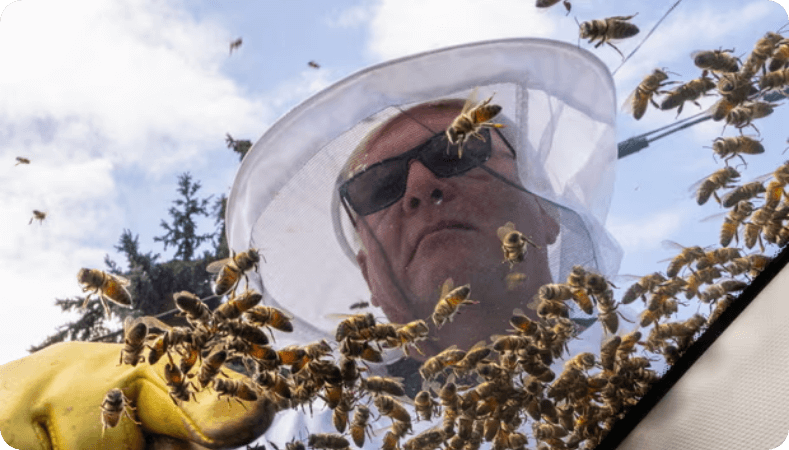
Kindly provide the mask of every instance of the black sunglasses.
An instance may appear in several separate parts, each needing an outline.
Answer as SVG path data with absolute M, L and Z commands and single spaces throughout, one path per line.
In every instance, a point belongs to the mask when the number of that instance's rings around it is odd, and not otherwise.
M 450 145 L 445 133 L 441 132 L 434 135 L 427 141 L 398 156 L 381 161 L 372 165 L 343 183 L 339 188 L 340 197 L 359 215 L 365 216 L 387 208 L 402 198 L 405 194 L 410 160 L 417 159 L 438 178 L 447 178 L 461 175 L 483 164 L 492 156 L 492 146 L 490 132 L 486 127 L 479 131 L 485 140 L 473 138 L 464 143 L 462 159 L 458 157 L 457 145 Z M 516 153 L 497 128 L 496 133 L 502 138 L 514 157 Z

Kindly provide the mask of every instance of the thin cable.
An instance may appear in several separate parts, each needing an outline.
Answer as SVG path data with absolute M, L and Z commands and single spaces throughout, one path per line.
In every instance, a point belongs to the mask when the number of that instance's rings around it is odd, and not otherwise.
M 640 43 L 636 47 L 622 62 L 612 73 L 613 77 L 617 72 L 640 48 L 644 43 L 652 34 L 660 24 L 667 16 L 682 0 L 678 0 L 658 21 Z

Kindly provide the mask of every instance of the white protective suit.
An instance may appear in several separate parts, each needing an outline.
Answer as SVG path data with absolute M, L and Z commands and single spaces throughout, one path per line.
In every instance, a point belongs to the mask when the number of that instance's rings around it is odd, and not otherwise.
M 370 131 L 405 108 L 432 100 L 466 98 L 475 87 L 483 100 L 493 94 L 502 111 L 495 121 L 508 124 L 501 130 L 517 151 L 518 171 L 524 187 L 556 207 L 550 212 L 560 225 L 559 239 L 547 249 L 553 281 L 563 281 L 572 266 L 579 263 L 609 276 L 617 274 L 622 251 L 603 227 L 612 195 L 617 155 L 615 129 L 616 103 L 613 79 L 603 63 L 587 51 L 566 43 L 542 39 L 520 38 L 475 43 L 427 52 L 373 66 L 341 80 L 294 108 L 268 129 L 244 158 L 230 193 L 226 220 L 230 247 L 236 251 L 259 248 L 267 259 L 249 279 L 253 287 L 265 292 L 264 303 L 288 311 L 294 318 L 294 335 L 277 335 L 276 345 L 311 342 L 324 338 L 332 341 L 338 320 L 330 315 L 349 312 L 349 306 L 371 295 L 356 263 L 357 238 L 339 203 L 336 183 L 341 169 L 356 146 Z M 308 433 L 333 432 L 331 412 L 318 403 L 313 417 L 300 411 L 283 411 L 260 442 L 270 441 L 280 445 L 294 438 L 306 439 Z M 600 350 L 601 331 L 597 324 L 582 334 L 571 353 Z M 364 448 L 378 448 L 385 432 L 379 432 Z M 399 350 L 388 353 L 386 364 L 403 355 Z M 414 423 L 414 433 L 429 426 L 424 423 Z M 389 426 L 389 419 L 381 419 L 376 427 Z M 384 317 L 382 310 L 371 309 L 377 317 Z M 384 366 L 373 369 L 386 374 Z

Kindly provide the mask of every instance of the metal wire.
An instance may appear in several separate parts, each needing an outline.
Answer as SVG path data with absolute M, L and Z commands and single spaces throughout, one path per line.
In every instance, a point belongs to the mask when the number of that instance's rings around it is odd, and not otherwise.
M 622 62 L 612 73 L 613 77 L 621 67 L 637 52 L 644 43 L 652 34 L 667 16 L 682 0 L 678 0 L 674 5 L 670 7 L 666 13 L 661 17 L 649 32 L 644 38 Z

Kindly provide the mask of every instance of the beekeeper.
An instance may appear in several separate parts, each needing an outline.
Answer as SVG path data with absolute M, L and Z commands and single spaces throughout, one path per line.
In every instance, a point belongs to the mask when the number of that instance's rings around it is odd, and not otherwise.
M 360 71 L 306 100 L 274 124 L 244 157 L 229 197 L 226 222 L 230 247 L 237 251 L 259 248 L 267 260 L 250 277 L 250 286 L 265 292 L 265 303 L 286 310 L 295 318 L 293 335 L 277 334 L 277 346 L 333 338 L 338 314 L 361 312 L 351 305 L 367 300 L 375 317 L 398 323 L 427 318 L 438 300 L 440 285 L 449 277 L 458 285 L 469 283 L 476 305 L 465 306 L 452 322 L 430 330 L 434 338 L 421 345 L 428 355 L 455 343 L 462 349 L 505 329 L 515 307 L 526 308 L 540 285 L 563 280 L 576 263 L 610 276 L 616 273 L 622 252 L 603 227 L 613 189 L 616 156 L 614 83 L 608 70 L 595 56 L 573 45 L 541 39 L 506 39 L 452 47 L 391 61 Z M 146 441 L 195 442 L 212 448 L 242 445 L 263 433 L 279 444 L 306 432 L 325 432 L 326 413 L 311 418 L 298 411 L 281 412 L 274 420 L 273 406 L 262 399 L 244 410 L 235 402 L 217 402 L 205 395 L 176 407 L 167 395 L 160 366 L 117 367 L 118 345 L 73 343 L 58 345 L 0 367 L 0 432 L 11 445 L 34 446 L 43 439 L 58 439 L 63 448 L 83 448 L 102 439 L 98 411 L 104 394 L 113 387 L 126 387 L 142 426 L 126 421 L 105 433 L 101 446 L 110 441 L 141 449 Z M 506 126 L 482 131 L 482 139 L 470 138 L 464 145 L 462 158 L 454 157 L 445 133 L 471 94 L 502 107 L 492 121 Z M 536 244 L 514 268 L 504 263 L 497 229 L 509 221 Z M 395 351 L 375 370 L 394 375 L 414 373 L 419 364 Z M 526 274 L 521 285 L 509 287 L 504 279 L 513 272 Z M 584 346 L 599 349 L 599 339 L 584 339 Z

